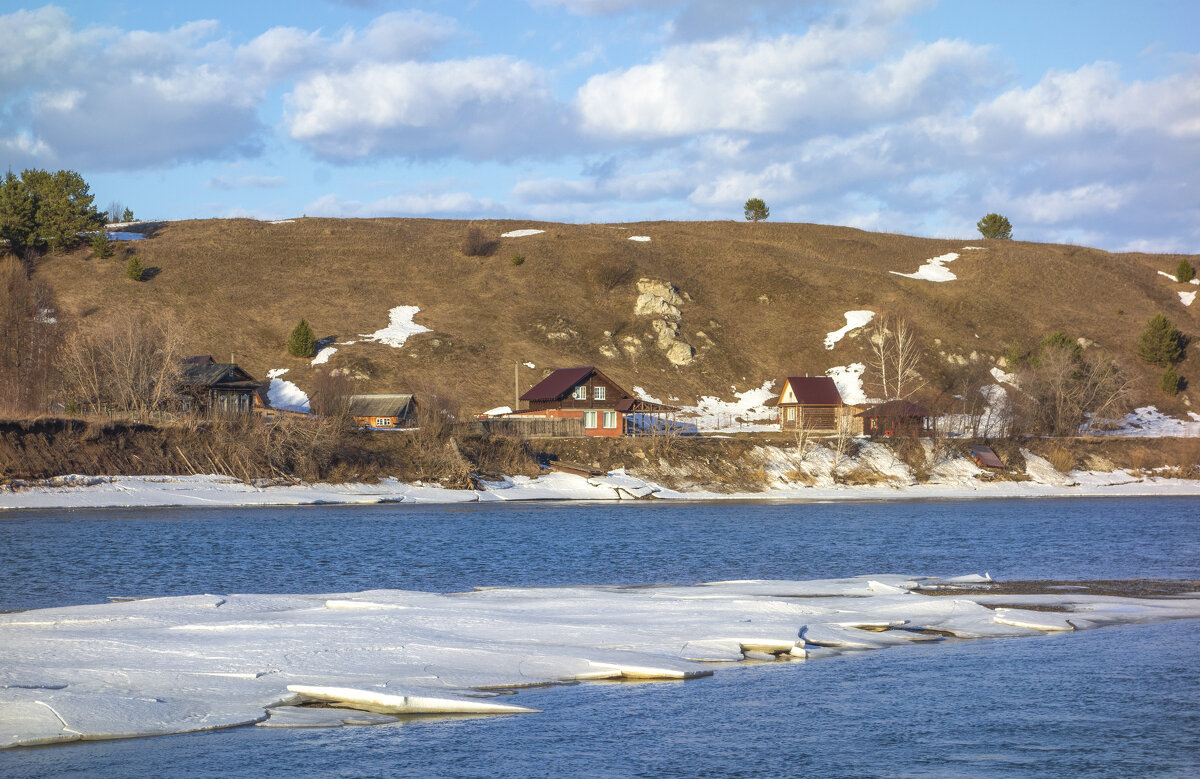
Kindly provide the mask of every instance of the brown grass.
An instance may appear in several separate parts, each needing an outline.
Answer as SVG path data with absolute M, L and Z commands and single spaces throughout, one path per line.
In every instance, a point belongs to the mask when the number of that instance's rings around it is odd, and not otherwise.
M 318 338 L 353 339 L 387 325 L 388 310 L 397 305 L 419 305 L 418 321 L 434 331 L 414 336 L 402 351 L 370 342 L 341 347 L 326 369 L 355 365 L 362 378 L 356 392 L 401 392 L 423 384 L 443 388 L 466 410 L 476 411 L 511 402 L 514 364 L 535 363 L 536 369 L 520 368 L 522 390 L 539 380 L 546 368 L 594 363 L 622 384 L 691 403 L 700 395 L 747 388 L 788 374 L 821 373 L 831 366 L 867 361 L 863 337 L 848 336 L 831 352 L 821 346 L 825 334 L 844 325 L 843 312 L 862 308 L 906 317 L 925 337 L 929 351 L 999 357 L 1009 344 L 1031 342 L 1056 329 L 1096 341 L 1142 379 L 1139 400 L 1179 411 L 1187 392 L 1174 400 L 1157 391 L 1157 374 L 1131 358 L 1138 335 L 1151 315 L 1165 311 L 1185 333 L 1198 334 L 1200 311 L 1181 307 L 1171 285 L 1154 272 L 1173 269 L 1180 256 L 1110 253 L 1077 247 L 1001 241 L 927 239 L 810 224 L 713 222 L 661 222 L 608 226 L 489 221 L 304 219 L 278 226 L 249 220 L 202 220 L 167 223 L 135 249 L 153 277 L 140 285 L 126 279 L 120 262 L 89 259 L 89 250 L 45 259 L 36 272 L 55 289 L 64 316 L 82 323 L 111 319 L 121 311 L 186 312 L 194 321 L 186 350 L 235 359 L 259 378 L 270 368 L 290 368 L 288 378 L 307 388 L 314 368 L 284 352 L 286 334 L 300 317 L 308 318 Z M 699 347 L 701 329 L 716 342 L 687 367 L 676 368 L 651 344 L 649 318 L 633 318 L 636 278 L 669 280 L 692 298 L 682 309 L 681 335 Z M 938 285 L 890 274 L 915 270 L 926 258 L 980 244 L 986 250 L 964 252 L 952 267 L 959 280 Z M 472 226 L 489 238 L 515 228 L 540 227 L 542 234 L 500 242 L 492 256 L 463 256 L 463 239 Z M 599 351 L 605 331 L 642 337 L 647 346 L 639 355 L 605 358 Z M 1191 362 L 1184 361 L 1181 372 L 1200 387 Z M 515 250 L 526 258 L 519 268 L 507 260 Z M 635 233 L 652 236 L 648 244 L 627 241 Z

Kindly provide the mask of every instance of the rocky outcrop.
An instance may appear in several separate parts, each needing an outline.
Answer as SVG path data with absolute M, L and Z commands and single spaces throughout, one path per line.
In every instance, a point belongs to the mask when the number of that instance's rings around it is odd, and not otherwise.
M 672 364 L 680 367 L 688 365 L 695 359 L 696 350 L 679 336 L 682 314 L 681 307 L 690 302 L 690 298 L 668 282 L 642 278 L 637 283 L 639 295 L 635 304 L 634 315 L 641 317 L 651 317 L 651 336 L 655 344 Z

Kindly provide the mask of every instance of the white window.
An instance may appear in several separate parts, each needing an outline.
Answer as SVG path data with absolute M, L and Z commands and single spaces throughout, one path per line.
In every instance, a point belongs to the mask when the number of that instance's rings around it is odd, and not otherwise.
M 584 411 L 584 424 L 586 429 L 593 429 L 597 427 L 597 417 L 598 415 L 596 411 Z
M 603 427 L 609 429 L 615 429 L 617 426 L 617 413 L 614 411 L 603 411 Z
M 594 400 L 605 400 L 606 394 L 606 388 L 603 386 L 594 386 Z
M 388 417 L 381 418 L 376 418 L 374 426 L 377 427 L 384 427 L 392 425 L 392 418 Z
M 786 419 L 789 421 L 794 421 L 796 417 L 796 407 L 790 407 L 786 409 Z
M 586 386 L 581 385 L 574 388 L 574 399 L 579 400 L 586 400 L 587 394 L 587 390 Z

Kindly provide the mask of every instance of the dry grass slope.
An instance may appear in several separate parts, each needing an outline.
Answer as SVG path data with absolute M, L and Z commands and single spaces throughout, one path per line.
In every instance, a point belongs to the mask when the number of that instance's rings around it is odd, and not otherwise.
M 201 220 L 161 224 L 151 238 L 131 245 L 151 278 L 140 284 L 126 278 L 122 260 L 92 260 L 86 251 L 46 259 L 37 272 L 55 288 L 64 315 L 86 323 L 135 308 L 154 315 L 171 312 L 189 324 L 189 351 L 235 359 L 259 378 L 272 368 L 291 368 L 288 378 L 310 387 L 314 368 L 286 354 L 286 336 L 302 316 L 312 324 L 318 338 L 345 341 L 386 326 L 389 309 L 399 305 L 420 306 L 417 322 L 431 328 L 399 350 L 371 343 L 342 347 L 325 368 L 347 368 L 360 378 L 358 392 L 440 391 L 471 412 L 512 402 L 514 363 L 534 362 L 537 370 L 520 368 L 522 390 L 554 367 L 594 363 L 626 386 L 639 385 L 656 396 L 691 402 L 700 394 L 724 395 L 790 374 L 820 373 L 832 366 L 866 361 L 865 338 L 848 337 L 831 352 L 821 346 L 825 334 L 844 325 L 843 312 L 856 308 L 908 317 L 934 351 L 996 359 L 1011 344 L 1029 344 L 1057 329 L 1095 342 L 1141 376 L 1144 399 L 1179 411 L 1187 395 L 1172 401 L 1157 391 L 1156 376 L 1133 359 L 1136 338 L 1152 314 L 1165 312 L 1185 333 L 1196 335 L 1199 307 L 1183 308 L 1172 284 L 1155 272 L 1172 271 L 1181 256 L 1109 253 L 1087 248 L 1005 241 L 927 239 L 811 224 L 716 222 L 660 222 L 613 225 L 575 225 L 504 221 L 465 222 L 419 219 L 303 219 L 285 225 L 243 220 Z M 683 308 L 680 335 L 698 350 L 697 360 L 678 369 L 652 343 L 649 319 L 633 316 L 640 277 L 669 281 L 692 298 Z M 962 255 L 949 266 L 959 280 L 941 284 L 895 276 L 888 271 L 914 272 L 926 259 L 952 251 Z M 489 256 L 464 256 L 462 246 L 469 227 L 478 227 L 497 244 Z M 645 344 L 641 352 L 607 359 L 599 348 L 635 336 Z M 518 239 L 499 238 L 505 231 L 533 227 L 546 232 Z M 1184 377 L 1200 383 L 1194 356 L 1180 366 Z M 650 243 L 630 242 L 631 235 L 650 235 Z M 520 266 L 509 262 L 514 251 L 526 257 Z

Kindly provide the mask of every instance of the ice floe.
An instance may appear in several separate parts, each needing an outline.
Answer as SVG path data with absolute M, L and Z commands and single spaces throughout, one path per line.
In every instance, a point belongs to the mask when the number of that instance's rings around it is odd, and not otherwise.
M 500 236 L 503 238 L 514 238 L 525 237 L 543 233 L 546 231 L 538 229 L 520 229 L 504 233 Z
M 915 273 L 903 273 L 891 270 L 890 273 L 908 278 L 925 280 L 933 282 L 944 282 L 956 280 L 957 276 L 946 268 L 946 264 L 957 259 L 961 255 L 952 252 L 929 259 Z
M 1200 598 L 1141 599 L 1059 591 L 1052 594 L 990 595 L 987 576 L 938 578 L 889 574 L 809 581 L 748 580 L 648 587 L 591 586 L 490 588 L 452 593 L 387 590 L 326 594 L 193 595 L 0 614 L 0 748 L 190 732 L 254 724 L 272 727 L 334 727 L 349 724 L 385 724 L 407 715 L 452 712 L 483 716 L 535 713 L 515 696 L 498 700 L 501 691 L 539 685 L 613 679 L 682 680 L 735 671 L 744 660 L 801 661 L 943 639 L 1017 637 L 1200 616 Z M 923 595 L 923 591 L 958 587 L 951 595 Z M 300 708 L 306 702 L 323 702 L 336 708 Z
M 845 312 L 846 325 L 838 330 L 828 333 L 824 341 L 825 350 L 832 350 L 839 341 L 850 332 L 866 325 L 874 318 L 874 312 L 867 310 L 856 310 Z

